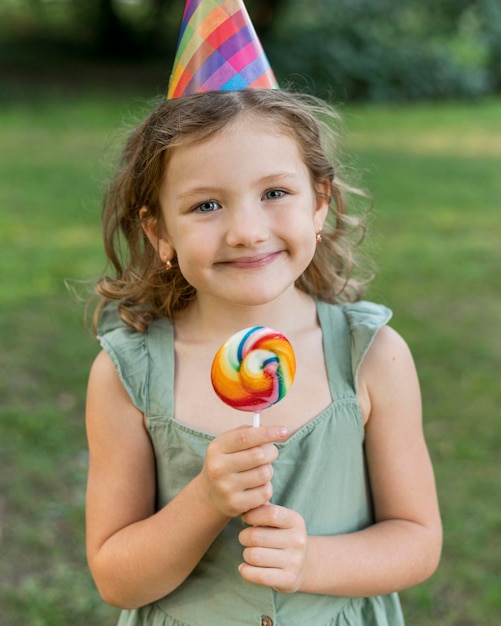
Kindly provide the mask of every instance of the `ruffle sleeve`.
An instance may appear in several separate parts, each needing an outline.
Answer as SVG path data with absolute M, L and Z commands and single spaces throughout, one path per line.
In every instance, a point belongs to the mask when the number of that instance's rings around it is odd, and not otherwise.
M 111 359 L 115 367 L 120 379 L 133 403 L 143 413 L 148 414 L 149 410 L 148 401 L 148 373 L 149 369 L 147 347 L 147 333 L 140 333 L 125 324 L 120 318 L 117 309 L 110 307 L 103 312 L 99 324 L 97 338 L 101 346 Z
M 346 318 L 350 332 L 351 342 L 352 372 L 355 389 L 356 391 L 358 387 L 358 372 L 361 364 L 377 333 L 392 318 L 392 311 L 385 306 L 366 301 L 359 301 L 359 302 L 342 305 L 342 309 Z

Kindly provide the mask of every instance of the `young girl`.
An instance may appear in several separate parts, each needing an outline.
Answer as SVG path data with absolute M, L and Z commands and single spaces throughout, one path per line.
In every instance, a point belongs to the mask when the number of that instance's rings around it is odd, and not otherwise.
M 440 556 L 441 528 L 432 471 L 422 431 L 419 387 L 412 359 L 404 340 L 386 324 L 392 314 L 385 307 L 361 301 L 362 286 L 353 278 L 352 241 L 358 225 L 346 212 L 347 196 L 351 190 L 341 179 L 327 112 L 316 101 L 277 90 L 250 89 L 232 92 L 213 92 L 166 101 L 130 136 L 121 168 L 106 198 L 104 216 L 106 250 L 116 276 L 100 280 L 99 340 L 103 348 L 91 369 L 87 415 L 90 458 L 87 510 L 88 559 L 97 587 L 105 600 L 121 609 L 120 626 L 374 625 L 399 626 L 403 620 L 396 591 L 417 584 L 433 574 Z M 287 335 L 298 359 L 295 381 L 284 400 L 262 413 L 262 427 L 247 426 L 249 415 L 224 405 L 211 388 L 210 369 L 215 351 L 234 332 L 252 325 L 267 325 Z

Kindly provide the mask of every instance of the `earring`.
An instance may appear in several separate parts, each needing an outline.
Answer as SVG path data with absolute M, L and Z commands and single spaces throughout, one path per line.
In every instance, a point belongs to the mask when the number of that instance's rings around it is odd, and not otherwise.
M 165 259 L 165 270 L 168 271 L 172 268 L 172 265 L 171 261 L 166 258 Z
M 320 230 L 316 235 L 316 243 L 319 244 L 322 242 L 322 236 Z

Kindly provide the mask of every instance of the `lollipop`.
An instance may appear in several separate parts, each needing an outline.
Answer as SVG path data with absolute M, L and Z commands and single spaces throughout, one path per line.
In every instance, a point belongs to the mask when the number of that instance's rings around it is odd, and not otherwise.
M 294 379 L 296 365 L 293 348 L 285 336 L 275 330 L 262 326 L 257 326 L 242 330 L 234 334 L 223 344 L 214 357 L 211 372 L 212 384 L 216 393 L 223 402 L 239 410 L 254 412 L 253 422 L 254 426 L 259 426 L 260 412 L 283 399 Z

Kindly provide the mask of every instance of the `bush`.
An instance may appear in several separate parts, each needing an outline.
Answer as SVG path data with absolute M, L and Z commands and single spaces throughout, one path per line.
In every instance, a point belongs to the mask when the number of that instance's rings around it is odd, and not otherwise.
M 482 33 L 488 52 L 487 66 L 492 78 L 493 88 L 497 92 L 501 91 L 501 5 L 498 0 L 479 0 L 479 5 L 478 10 Z
M 474 97 L 488 93 L 492 86 L 492 75 L 486 66 L 487 44 L 480 36 L 480 18 L 476 18 L 468 28 L 459 29 L 461 12 L 453 29 L 449 23 L 446 33 L 441 21 L 428 11 L 426 3 L 420 4 L 407 0 L 396 3 L 389 0 L 338 0 L 329 12 L 318 16 L 305 26 L 291 24 L 280 31 L 276 41 L 266 45 L 281 78 L 300 74 L 311 79 L 315 91 L 322 96 L 331 95 L 338 99 L 380 101 Z

